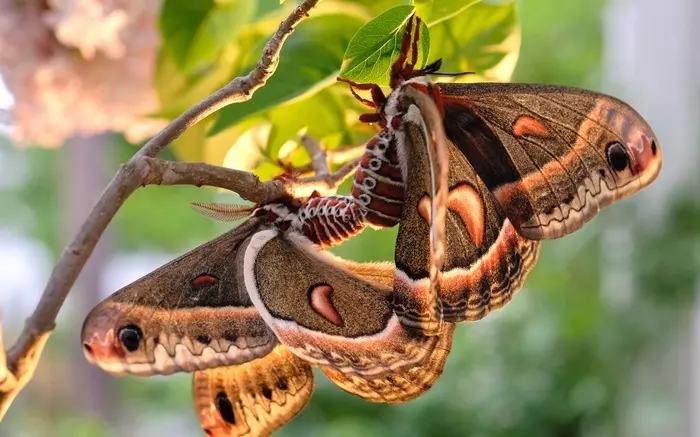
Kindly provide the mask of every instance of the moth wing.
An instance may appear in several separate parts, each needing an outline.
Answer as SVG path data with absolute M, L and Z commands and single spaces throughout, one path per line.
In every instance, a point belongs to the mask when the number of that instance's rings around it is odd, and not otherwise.
M 283 234 L 273 229 L 259 231 L 251 237 L 242 254 L 246 287 L 254 305 L 280 341 L 296 355 L 316 365 L 331 367 L 341 372 L 374 377 L 410 367 L 425 360 L 435 346 L 438 339 L 404 328 L 393 309 L 393 291 L 384 274 L 377 275 L 378 282 L 367 280 L 352 271 L 357 266 L 323 251 L 302 236 L 293 232 Z
M 396 311 L 403 324 L 433 336 L 440 331 L 441 318 L 440 298 L 440 280 L 444 257 L 445 223 L 447 200 L 447 172 L 449 164 L 442 118 L 436 105 L 429 96 L 412 87 L 404 87 L 401 92 L 402 105 L 407 108 L 401 119 L 401 126 L 395 132 L 398 150 L 405 155 L 401 161 L 406 163 L 404 170 L 405 194 L 395 251 L 396 272 L 395 283 L 396 298 L 394 303 Z M 412 280 L 427 278 L 430 285 L 426 288 L 411 288 Z
M 452 143 L 448 143 L 450 162 L 446 228 L 445 255 L 441 287 L 441 304 L 444 320 L 451 322 L 476 321 L 509 302 L 517 290 L 521 288 L 529 272 L 535 264 L 539 253 L 540 241 L 529 240 L 518 233 L 492 194 L 464 156 Z M 425 281 L 413 282 L 413 288 L 427 287 Z
M 344 390 L 372 402 L 380 402 L 392 404 L 405 402 L 415 399 L 429 390 L 436 382 L 442 373 L 448 356 L 451 350 L 453 334 L 455 325 L 451 323 L 444 323 L 440 334 L 438 334 L 439 340 L 432 352 L 425 362 L 405 370 L 376 378 L 364 378 L 357 375 L 342 373 L 330 368 L 321 367 L 321 369 L 331 381 Z
M 141 375 L 166 374 L 181 371 L 191 371 L 243 363 L 267 355 L 277 343 L 275 336 L 258 313 L 245 291 L 235 260 L 243 242 L 259 228 L 260 219 L 251 219 L 217 238 L 200 246 L 116 292 L 93 309 L 86 318 L 82 331 L 83 348 L 87 359 L 108 372 L 119 374 L 127 372 Z
M 596 215 L 599 210 L 614 202 L 637 192 L 652 182 L 660 171 L 662 159 L 656 136 L 643 118 L 626 103 L 602 94 L 565 87 L 522 84 L 439 84 L 443 98 L 447 136 L 464 154 L 488 188 L 492 191 L 511 222 L 522 235 L 531 239 L 557 238 L 577 230 Z
M 206 434 L 213 437 L 235 437 L 239 436 L 256 437 L 268 436 L 298 415 L 310 401 L 314 386 L 314 376 L 310 365 L 287 350 L 284 346 L 278 345 L 274 350 L 264 357 L 239 365 L 218 368 L 195 372 L 193 376 L 193 396 L 197 418 Z

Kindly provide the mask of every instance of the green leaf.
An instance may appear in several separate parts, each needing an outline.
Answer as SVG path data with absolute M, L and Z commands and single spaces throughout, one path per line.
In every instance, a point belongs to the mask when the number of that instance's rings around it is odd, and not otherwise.
M 448 72 L 474 72 L 478 75 L 468 75 L 457 79 L 461 81 L 487 80 L 508 81 L 511 76 L 517 62 L 520 46 L 520 28 L 517 17 L 516 5 L 513 0 L 502 4 L 477 3 L 444 21 L 430 27 L 431 37 L 431 53 L 443 60 L 441 71 Z
M 254 124 L 244 123 L 235 130 L 241 132 L 237 139 L 229 144 L 228 150 L 223 160 L 223 166 L 246 171 L 253 171 L 261 165 L 267 163 L 273 165 L 266 156 L 264 152 L 269 136 L 271 129 L 271 124 L 259 121 Z M 230 133 L 228 132 L 221 134 L 224 135 Z
M 344 47 L 346 47 L 352 36 L 362 24 L 362 20 L 358 17 L 345 14 L 334 13 L 310 18 L 296 29 L 284 46 L 277 71 L 270 79 L 264 87 L 257 91 L 253 99 L 239 104 L 228 106 L 219 112 L 219 118 L 208 135 L 213 135 L 239 122 L 246 117 L 261 112 L 279 104 L 310 95 L 334 83 L 338 72 L 337 66 L 341 63 Z M 259 53 L 263 47 L 251 49 Z
M 249 0 L 228 0 L 224 1 L 204 0 L 194 2 L 189 0 L 166 0 L 161 15 L 160 27 L 166 51 L 171 55 L 179 69 L 185 72 L 191 72 L 196 68 L 214 61 L 227 43 L 235 38 L 242 25 L 250 21 L 255 15 L 257 2 Z
M 278 107 L 270 111 L 268 118 L 273 126 L 268 143 L 266 153 L 273 160 L 279 159 L 280 149 L 288 140 L 296 140 L 299 134 L 303 130 L 311 136 L 318 140 L 327 135 L 339 132 L 344 132 L 347 128 L 345 121 L 344 109 L 336 95 L 327 89 L 308 98 Z
M 283 2 L 278 0 L 258 0 L 258 5 L 256 15 L 253 20 L 257 21 L 261 18 L 266 16 L 269 14 L 279 11 L 283 9 Z
M 352 4 L 356 4 L 361 6 L 366 9 L 371 13 L 371 18 L 378 15 L 393 7 L 397 6 L 397 4 L 411 4 L 412 2 L 408 0 L 399 0 L 401 1 L 393 0 L 352 0 Z
M 392 8 L 381 14 L 363 26 L 352 39 L 345 52 L 343 65 L 341 69 L 340 78 L 359 83 L 372 83 L 386 86 L 389 82 L 391 66 L 395 60 L 400 57 L 402 42 L 409 19 L 413 14 L 415 10 L 414 6 L 403 5 Z M 430 46 L 430 40 L 427 26 L 422 22 L 420 30 L 420 43 L 418 49 L 418 67 L 424 66 L 428 58 Z
M 431 27 L 436 24 L 442 21 L 447 20 L 456 15 L 480 1 L 481 0 L 472 0 L 468 1 L 460 0 L 441 0 L 437 1 L 433 0 L 415 0 L 416 14 Z

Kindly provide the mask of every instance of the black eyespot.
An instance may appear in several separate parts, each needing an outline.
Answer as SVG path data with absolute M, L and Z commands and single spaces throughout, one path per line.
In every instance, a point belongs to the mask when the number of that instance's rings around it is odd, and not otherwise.
M 606 177 L 606 173 L 605 170 L 601 169 L 599 169 L 599 174 L 601 178 L 605 178 Z
M 607 150 L 606 150 L 608 162 L 610 166 L 614 171 L 619 172 L 627 168 L 629 164 L 629 159 L 626 148 L 619 142 L 615 142 L 608 145 Z
M 217 394 L 216 399 L 216 406 L 220 414 L 225 421 L 231 424 L 235 424 L 235 417 L 233 407 L 231 403 L 227 397 L 226 393 L 222 391 Z
M 238 337 L 237 335 L 229 333 L 225 333 L 223 337 L 224 339 L 231 343 L 235 343 Z
M 654 139 L 653 141 L 652 139 L 651 144 L 651 151 L 653 155 L 656 155 L 657 153 L 657 145 Z
M 285 392 L 288 388 L 288 384 L 286 379 L 282 377 L 283 378 L 278 379 L 276 383 L 276 387 L 281 390 Z
M 272 396 L 272 392 L 271 389 L 266 386 L 263 386 L 262 388 L 262 392 L 263 396 L 269 400 L 271 400 Z
M 207 345 L 211 342 L 211 338 L 209 336 L 205 336 L 203 335 L 201 336 L 197 336 L 196 339 L 199 343 L 201 343 L 205 345 Z
M 143 337 L 142 331 L 138 326 L 134 325 L 127 325 L 118 332 L 118 337 L 121 343 L 128 351 L 133 352 L 137 350 Z

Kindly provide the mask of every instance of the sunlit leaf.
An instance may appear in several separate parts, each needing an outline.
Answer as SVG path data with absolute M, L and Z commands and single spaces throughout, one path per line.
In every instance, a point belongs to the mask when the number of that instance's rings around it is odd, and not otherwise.
M 232 64 L 231 58 L 235 56 L 238 47 L 232 46 L 223 52 L 232 51 L 229 55 L 221 58 L 204 73 L 188 75 L 181 72 L 177 67 L 174 60 L 166 53 L 160 54 L 156 68 L 156 75 L 155 86 L 162 106 L 156 115 L 162 117 L 173 119 L 192 106 L 219 88 L 230 79 Z
M 428 24 L 428 28 L 442 21 L 447 20 L 475 4 L 481 0 L 415 0 L 416 14 L 424 20 Z
M 272 127 L 270 123 L 260 123 L 247 130 L 241 135 L 237 139 L 231 146 L 223 161 L 225 167 L 248 171 L 253 171 L 266 161 L 265 150 L 270 133 Z
M 476 72 L 478 76 L 468 75 L 458 78 L 459 81 L 489 80 L 494 81 L 509 81 L 517 62 L 520 46 L 520 28 L 518 23 L 515 2 L 511 1 L 501 4 L 477 3 L 444 21 L 430 27 L 431 37 L 431 52 L 434 58 L 443 58 L 442 72 Z
M 295 139 L 302 130 L 317 140 L 327 135 L 342 132 L 346 129 L 344 109 L 333 92 L 323 91 L 308 98 L 301 100 L 276 108 L 270 112 L 268 118 L 274 126 L 270 135 L 266 152 L 270 158 L 277 159 L 282 145 L 290 139 Z
M 383 13 L 364 25 L 353 37 L 345 52 L 343 64 L 340 75 L 341 78 L 358 83 L 373 83 L 385 86 L 389 82 L 391 65 L 401 54 L 402 40 L 404 36 L 409 19 L 416 9 L 412 6 L 404 5 L 395 7 Z M 425 65 L 429 55 L 430 41 L 427 27 L 423 22 L 420 29 L 421 37 L 418 48 L 418 67 Z
M 257 91 L 253 99 L 243 103 L 229 106 L 220 111 L 219 118 L 209 134 L 215 134 L 237 123 L 249 115 L 263 111 L 281 103 L 312 94 L 334 83 L 342 60 L 343 51 L 353 35 L 362 24 L 362 20 L 356 16 L 336 13 L 312 17 L 304 21 L 289 38 L 282 51 L 279 65 L 277 70 L 264 87 Z
M 360 5 L 371 13 L 371 16 L 374 17 L 398 5 L 410 5 L 412 2 L 409 0 L 352 0 L 352 4 Z
M 255 18 L 253 19 L 256 21 L 265 16 L 276 11 L 280 10 L 285 6 L 283 1 L 277 0 L 257 0 L 258 4 Z M 292 2 L 292 6 L 295 4 Z
M 253 116 L 231 128 L 212 136 L 205 136 L 202 143 L 204 161 L 211 164 L 229 166 L 232 168 L 251 171 L 257 165 L 257 161 L 252 164 L 247 164 L 247 155 L 250 154 L 255 157 L 262 158 L 261 150 L 264 150 L 264 144 L 259 148 L 247 150 L 243 147 L 239 147 L 232 155 L 231 151 L 235 144 L 238 144 L 240 137 L 257 125 L 268 123 L 263 116 Z M 211 127 L 211 123 L 207 127 L 207 132 Z M 264 140 L 267 141 L 267 135 Z

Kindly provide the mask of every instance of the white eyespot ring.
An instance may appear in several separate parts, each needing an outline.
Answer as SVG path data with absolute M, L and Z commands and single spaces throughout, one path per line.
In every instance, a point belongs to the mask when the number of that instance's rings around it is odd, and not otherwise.
M 366 188 L 370 189 L 374 189 L 376 187 L 377 183 L 375 179 L 370 177 L 366 177 L 363 181 L 363 184 Z
M 371 199 L 369 195 L 365 193 L 361 194 L 357 197 L 357 198 L 359 202 L 365 206 L 369 205 L 371 201 Z
M 374 158 L 370 160 L 369 164 L 369 168 L 374 171 L 378 171 L 381 167 L 382 163 L 381 162 L 379 159 Z

